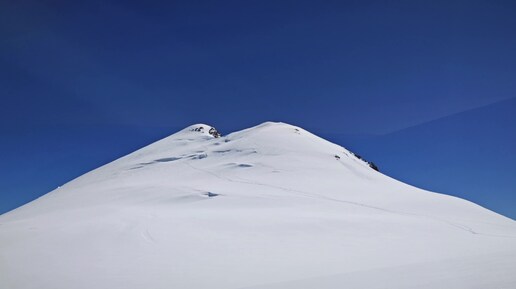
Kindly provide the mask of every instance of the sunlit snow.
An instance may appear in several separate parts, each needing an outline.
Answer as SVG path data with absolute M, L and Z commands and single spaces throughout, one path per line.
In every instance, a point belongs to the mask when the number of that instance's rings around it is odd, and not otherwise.
M 300 128 L 285 123 L 268 123 L 220 137 L 210 133 L 211 126 L 202 124 L 194 125 L 82 176 L 30 203 L 0 217 L 0 289 L 91 289 L 172 288 L 248 289 L 424 288 L 449 289 L 472 288 L 516 288 L 516 225 L 514 221 L 465 200 L 422 190 L 397 181 L 374 170 L 348 150 L 324 140 Z

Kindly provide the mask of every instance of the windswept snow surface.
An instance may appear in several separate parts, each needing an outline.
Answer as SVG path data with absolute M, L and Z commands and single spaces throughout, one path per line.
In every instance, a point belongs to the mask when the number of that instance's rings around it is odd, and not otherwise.
M 328 142 L 300 128 L 282 123 L 265 123 L 218 139 L 209 134 L 210 126 L 201 124 L 192 126 L 82 176 L 30 203 L 0 217 L 0 289 L 72 289 L 190 288 L 231 289 L 422 288 L 487 288 L 491 289 L 516 288 L 516 225 L 514 221 L 465 200 L 422 190 L 397 181 L 374 170 L 343 147 Z

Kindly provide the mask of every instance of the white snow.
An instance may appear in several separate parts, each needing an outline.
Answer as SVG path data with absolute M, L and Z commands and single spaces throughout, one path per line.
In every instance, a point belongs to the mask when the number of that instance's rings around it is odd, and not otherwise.
M 216 139 L 208 133 L 211 126 L 203 124 L 195 125 L 90 172 L 30 203 L 0 217 L 0 289 L 75 289 L 188 288 L 233 289 L 420 288 L 516 288 L 516 225 L 514 221 L 465 200 L 422 190 L 397 181 L 372 169 L 344 148 L 324 140 L 300 128 L 286 124 L 269 122 Z

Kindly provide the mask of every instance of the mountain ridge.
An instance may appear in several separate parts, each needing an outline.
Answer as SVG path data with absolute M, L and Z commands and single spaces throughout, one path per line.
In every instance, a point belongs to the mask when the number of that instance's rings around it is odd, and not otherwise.
M 422 190 L 395 180 L 376 171 L 348 150 L 298 127 L 283 123 L 267 123 L 219 137 L 209 133 L 212 125 L 195 124 L 77 178 L 33 202 L 0 217 L 0 287 L 13 288 L 157 288 L 274 288 L 278 283 L 290 288 L 317 288 L 310 282 L 295 281 L 308 278 L 339 287 L 352 284 L 354 288 L 381 288 L 387 272 L 392 272 L 395 288 L 471 288 L 471 278 L 485 278 L 477 283 L 509 288 L 516 283 L 512 273 L 515 263 L 510 257 L 515 255 L 516 223 L 466 200 Z M 395 268 L 407 268 L 409 277 L 401 277 L 405 273 Z M 420 276 L 427 269 L 425 281 L 411 276 Z M 466 266 L 466 260 L 475 260 L 473 268 Z M 441 272 L 440 266 L 449 266 L 449 272 Z

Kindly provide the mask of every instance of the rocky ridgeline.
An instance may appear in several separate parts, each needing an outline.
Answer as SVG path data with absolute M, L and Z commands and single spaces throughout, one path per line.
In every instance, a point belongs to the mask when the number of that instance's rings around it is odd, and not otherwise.
M 355 157 L 365 162 L 373 169 L 377 171 L 379 171 L 379 168 L 372 162 L 368 161 L 361 156 L 355 153 L 351 152 Z
M 222 136 L 221 135 L 214 127 L 210 127 L 208 131 L 208 134 L 212 135 L 214 138 L 218 138 Z M 204 133 L 205 132 L 205 128 L 204 126 L 201 126 L 194 128 L 190 131 L 195 131 Z

